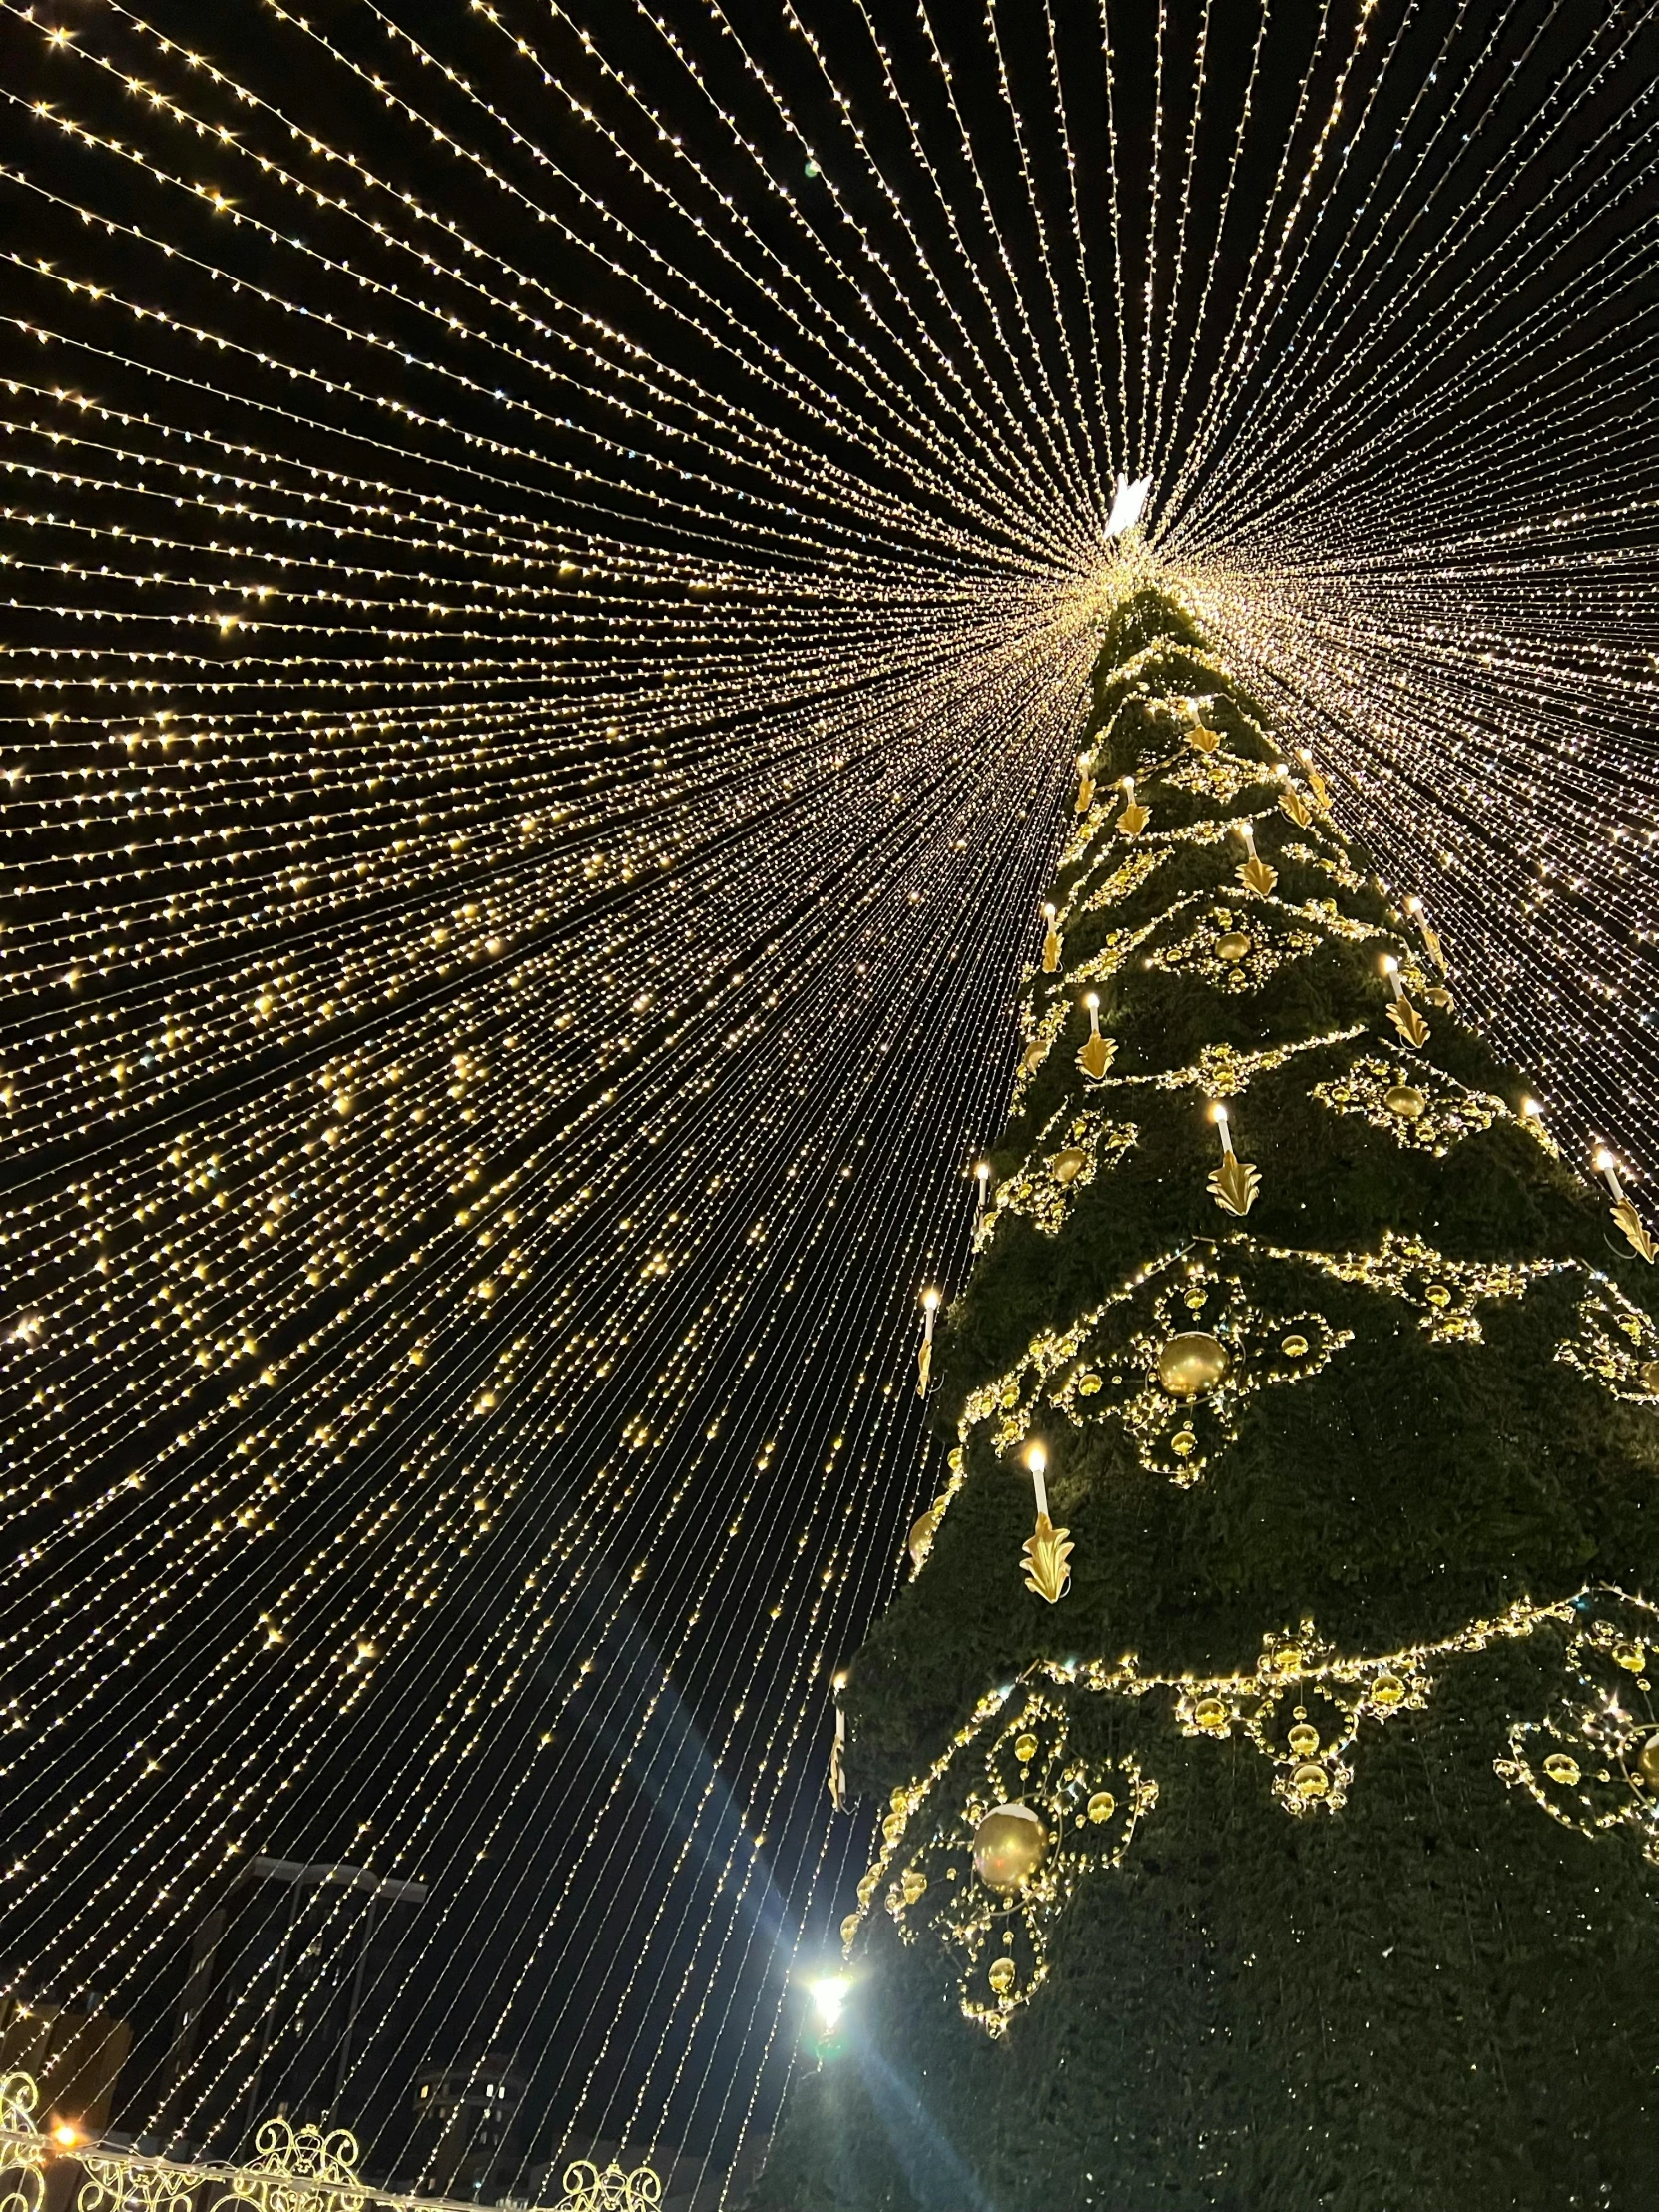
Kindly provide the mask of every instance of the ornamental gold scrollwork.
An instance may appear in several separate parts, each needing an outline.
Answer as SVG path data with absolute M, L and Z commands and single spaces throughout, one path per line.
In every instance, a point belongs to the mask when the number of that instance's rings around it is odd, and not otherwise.
M 228 2171 L 222 2192 L 212 2200 L 210 2212 L 233 2212 L 233 2207 L 249 2205 L 257 2212 L 358 2212 L 370 2194 L 356 2173 L 360 2146 L 348 2130 L 325 2131 L 311 2124 L 297 2127 L 281 2116 L 262 2122 L 255 2135 L 255 2156 L 246 2165 Z
M 159 2160 L 146 2163 L 118 2154 L 106 2154 L 89 2149 L 78 2155 L 84 2178 L 76 2197 L 76 2212 L 196 2212 L 198 2192 L 212 2170 Z
M 18 2070 L 0 2077 L 0 2212 L 40 2212 L 44 2195 L 47 2142 L 39 2129 L 35 2116 L 38 2103 L 38 2086 L 30 2075 Z
M 1554 1359 L 1577 1370 L 1621 1400 L 1652 1406 L 1659 1403 L 1659 1327 L 1645 1311 L 1635 1305 L 1610 1279 L 1597 1276 L 1578 1305 L 1574 1330 L 1556 1349 Z
M 1500 1779 L 1528 1794 L 1556 1822 L 1592 1839 L 1620 1829 L 1634 1835 L 1648 1861 L 1659 1866 L 1659 1712 L 1653 1686 L 1659 1675 L 1659 1606 L 1609 1588 L 1581 1594 L 1570 1610 L 1576 1626 L 1562 1656 L 1563 1688 L 1543 1717 L 1517 1720 L 1509 1727 L 1508 1755 L 1493 1762 Z
M 373 2189 L 358 2176 L 359 2144 L 350 2132 L 293 2124 L 279 2116 L 264 2122 L 256 2132 L 254 2157 L 245 2165 L 189 2164 L 89 2142 L 64 2155 L 83 2176 L 75 2200 L 76 2212 L 230 2212 L 249 2206 L 257 2212 L 432 2212 L 430 2200 Z M 52 2142 L 36 2125 L 37 2085 L 26 2073 L 0 2076 L 0 2212 L 41 2212 Z M 656 2212 L 664 2185 L 649 2164 L 632 2169 L 578 2160 L 562 2174 L 563 2198 L 548 2212 Z
M 553 2212 L 647 2212 L 661 2203 L 662 2183 L 655 2171 L 645 2164 L 629 2172 L 614 2162 L 602 2169 L 589 2160 L 578 2160 L 566 2168 L 561 2181 L 566 2193 Z
M 1105 1170 L 1115 1167 L 1139 1139 L 1135 1124 L 1114 1122 L 1101 1112 L 1061 1109 L 1039 1132 L 1027 1162 L 998 1185 L 994 1203 L 986 1209 L 973 1235 L 976 1252 L 989 1245 L 1004 1215 L 1022 1215 L 1041 1233 L 1052 1238 L 1060 1232 L 1071 1199 Z
M 994 2035 L 1042 1985 L 1059 1913 L 1091 1869 L 1121 1866 L 1139 1820 L 1156 1806 L 1159 1789 L 1132 1756 L 1085 1760 L 1069 1741 L 1080 1700 L 1105 1695 L 1155 1722 L 1160 1707 L 1186 1738 L 1247 1741 L 1270 1766 L 1272 1795 L 1297 1819 L 1341 1812 L 1348 1801 L 1361 1736 L 1425 1708 L 1460 1660 L 1540 1634 L 1566 1635 L 1567 1693 L 1544 1718 L 1514 1721 L 1497 1775 L 1529 1793 L 1554 1819 L 1590 1837 L 1626 1827 L 1659 1864 L 1659 1607 L 1608 1585 L 1588 1585 L 1574 1596 L 1537 1604 L 1523 1599 L 1440 1637 L 1380 1652 L 1343 1655 L 1307 1621 L 1265 1634 L 1255 1668 L 1213 1675 L 1144 1673 L 1132 1653 L 1117 1662 L 1037 1660 L 1012 1683 L 987 1693 L 924 1775 L 893 1790 L 877 1857 L 857 1886 L 858 1909 L 840 1925 L 847 1955 L 879 1900 L 907 1942 L 936 1936 L 958 1963 L 963 2012 Z M 973 1873 L 972 1835 L 987 1811 L 1017 1803 L 1040 1817 L 1048 1847 L 1036 1869 L 1013 1892 L 990 1891 Z M 984 1782 L 962 1763 L 978 1747 Z
M 1040 1334 L 1018 1366 L 968 1396 L 961 1431 L 999 1414 L 991 1445 L 1003 1455 L 1023 1441 L 1040 1402 L 1056 1408 L 1076 1427 L 1119 1420 L 1144 1467 L 1188 1487 L 1237 1435 L 1243 1405 L 1264 1387 L 1300 1382 L 1321 1372 L 1354 1335 L 1311 1310 L 1271 1308 L 1221 1261 L 1177 1252 L 1147 1267 L 1136 1281 L 1064 1332 Z M 1203 1373 L 1172 1373 L 1168 1363 L 1173 1339 L 1210 1351 L 1210 1366 Z
M 1409 1068 L 1379 1056 L 1362 1055 L 1342 1073 L 1312 1087 L 1311 1096 L 1335 1113 L 1363 1118 L 1371 1126 L 1388 1134 L 1401 1149 L 1424 1151 L 1439 1159 L 1470 1135 L 1479 1134 L 1510 1115 L 1504 1100 L 1494 1095 L 1467 1089 L 1449 1077 L 1420 1064 Z
M 995 2036 L 1047 1977 L 1052 1936 L 1063 1909 L 1089 1873 L 1121 1865 L 1140 1821 L 1156 1803 L 1158 1790 L 1131 1755 L 1089 1759 L 1072 1750 L 1069 1699 L 1063 1687 L 1033 1683 L 1017 1706 L 995 1716 L 976 1747 L 966 1742 L 919 1792 L 898 1791 L 883 1827 L 885 1852 L 859 1889 L 866 1907 L 887 1880 L 882 1902 L 904 1942 L 939 1941 L 956 1966 L 962 2012 Z M 1041 1864 L 1014 1892 L 990 1890 L 974 1873 L 974 1833 L 990 1811 L 1015 1801 L 1037 1815 L 1046 1841 Z
M 1194 976 L 1232 993 L 1258 990 L 1286 963 L 1316 949 L 1321 939 L 1316 932 L 1264 920 L 1257 912 L 1245 916 L 1226 906 L 1216 906 L 1196 922 L 1189 932 L 1173 943 L 1153 949 L 1145 956 L 1148 966 Z

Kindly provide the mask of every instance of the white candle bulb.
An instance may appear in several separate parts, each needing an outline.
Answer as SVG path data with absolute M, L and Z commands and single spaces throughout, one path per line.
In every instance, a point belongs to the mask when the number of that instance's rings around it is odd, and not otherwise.
M 1046 1460 L 1046 1450 L 1042 1444 L 1033 1442 L 1028 1448 L 1026 1454 L 1026 1464 L 1032 1476 L 1036 1509 L 1039 1520 L 1049 1518 L 1049 1511 L 1045 1480 Z

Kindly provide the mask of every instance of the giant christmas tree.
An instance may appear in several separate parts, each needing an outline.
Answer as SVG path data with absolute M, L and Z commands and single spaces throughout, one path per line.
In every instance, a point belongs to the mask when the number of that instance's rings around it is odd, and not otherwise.
M 1023 1001 L 1027 1043 L 968 1282 L 939 1335 L 934 1405 L 951 1438 L 950 1482 L 911 1535 L 916 1576 L 855 1660 L 843 1691 L 848 1785 L 882 1801 L 881 1846 L 844 1933 L 855 1986 L 845 2046 L 800 2084 L 757 2202 L 776 2208 L 1425 2212 L 1659 2204 L 1659 1343 L 1647 1229 L 1605 1157 L 1594 1185 L 1563 1162 L 1523 1083 L 1460 1020 L 1428 919 L 1393 900 L 1332 824 L 1318 771 L 1283 752 L 1265 718 L 1167 598 L 1144 592 L 1118 609 L 1101 658 L 1077 818 Z

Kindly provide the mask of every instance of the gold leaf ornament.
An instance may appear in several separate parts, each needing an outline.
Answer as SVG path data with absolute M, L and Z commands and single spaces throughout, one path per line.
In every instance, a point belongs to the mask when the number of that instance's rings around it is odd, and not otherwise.
M 1612 1219 L 1632 1250 L 1647 1264 L 1653 1264 L 1659 1251 L 1633 1203 L 1623 1190 L 1615 1157 L 1607 1147 L 1599 1146 L 1593 1157 L 1593 1165 L 1605 1180 L 1612 1201 L 1611 1210 Z
M 1126 804 L 1117 818 L 1115 827 L 1123 835 L 1132 836 L 1139 834 L 1146 827 L 1150 819 L 1149 810 L 1135 799 L 1134 777 L 1125 777 L 1122 781 Z
M 1271 895 L 1278 880 L 1276 871 L 1258 856 L 1255 847 L 1253 827 L 1247 820 L 1235 826 L 1245 845 L 1247 856 L 1237 871 L 1241 885 L 1263 898 Z
M 1659 1248 L 1643 1223 L 1632 1201 L 1624 1196 L 1611 1209 L 1613 1220 L 1635 1253 L 1645 1262 L 1651 1265 L 1659 1254 Z
M 1386 1009 L 1387 1016 L 1403 1041 L 1412 1048 L 1420 1050 L 1428 1043 L 1431 1033 L 1428 1025 L 1406 997 L 1401 995 L 1390 1002 Z
M 1258 1169 L 1253 1165 L 1241 1161 L 1230 1151 L 1209 1178 L 1208 1188 L 1219 1207 L 1239 1217 L 1247 1215 L 1259 1194 L 1260 1178 Z
M 1075 1548 L 1069 1537 L 1069 1529 L 1054 1527 L 1046 1512 L 1040 1512 L 1034 1531 L 1021 1548 L 1026 1587 L 1050 1604 L 1056 1604 L 1067 1594 L 1071 1579 L 1069 1560 Z

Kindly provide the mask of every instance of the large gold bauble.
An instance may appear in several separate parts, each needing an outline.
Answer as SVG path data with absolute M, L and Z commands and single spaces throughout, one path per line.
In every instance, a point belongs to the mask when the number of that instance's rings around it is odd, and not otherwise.
M 1427 1102 L 1423 1093 L 1416 1087 L 1406 1084 L 1392 1086 L 1385 1094 L 1384 1105 L 1390 1113 L 1403 1120 L 1414 1120 L 1420 1118 L 1425 1111 Z
M 1399 1676 L 1389 1671 L 1384 1671 L 1374 1678 L 1371 1687 L 1372 1702 L 1384 1707 L 1397 1706 L 1405 1696 L 1405 1685 Z
M 1014 1747 L 1016 1757 L 1022 1765 L 1028 1765 L 1035 1757 L 1039 1748 L 1039 1741 L 1035 1735 L 1025 1732 L 1017 1739 Z
M 1659 1787 L 1659 1731 L 1644 1742 L 1637 1756 L 1637 1765 L 1643 1781 L 1650 1786 Z
M 1325 1768 L 1313 1761 L 1297 1766 L 1291 1777 L 1292 1787 L 1300 1797 L 1311 1800 L 1329 1795 L 1330 1780 Z
M 1116 1800 L 1110 1792 L 1102 1790 L 1091 1794 L 1087 1804 L 1087 1816 L 1090 1822 L 1100 1824 L 1110 1821 L 1116 1809 Z
M 1158 1379 L 1163 1387 L 1173 1396 L 1180 1398 L 1190 1397 L 1214 1387 L 1224 1381 L 1231 1367 L 1231 1357 L 1225 1346 L 1207 1332 L 1179 1332 L 1160 1348 L 1157 1358 Z
M 999 1996 L 1005 1996 L 1012 1988 L 1016 1978 L 1016 1969 L 1013 1960 L 1005 1956 L 998 1956 L 989 1968 L 988 1978 L 993 1991 Z
M 1634 1674 L 1641 1674 L 1646 1667 L 1647 1657 L 1645 1646 L 1639 1642 L 1621 1641 L 1613 1644 L 1612 1655 L 1617 1665 Z
M 1229 931 L 1218 939 L 1215 946 L 1216 956 L 1226 964 L 1235 964 L 1243 960 L 1251 950 L 1251 941 L 1248 935 L 1240 931 Z
M 858 1935 L 860 1924 L 860 1917 L 856 1912 L 845 1917 L 840 1925 L 840 1933 L 843 1945 L 850 1945 Z
M 1028 1807 L 1015 1802 L 997 1808 L 980 1821 L 973 1836 L 972 1857 L 976 1873 L 989 1889 L 1006 1895 L 1022 1887 L 1040 1867 L 1046 1854 L 1047 1838 L 1042 1823 Z
M 1055 1180 L 1063 1187 L 1068 1186 L 1077 1176 L 1087 1163 L 1087 1156 L 1080 1148 L 1067 1147 L 1055 1155 L 1052 1162 L 1052 1170 Z
M 1210 1696 L 1198 1699 L 1193 1709 L 1193 1717 L 1196 1727 L 1214 1733 L 1225 1733 L 1229 1729 L 1231 1716 L 1228 1706 L 1219 1697 Z
M 1291 1729 L 1288 1738 L 1288 1747 L 1299 1759 L 1312 1760 L 1319 1751 L 1320 1741 L 1317 1730 L 1305 1723 L 1300 1723 Z
M 1550 1780 L 1563 1787 L 1573 1787 L 1581 1780 L 1581 1771 L 1577 1761 L 1569 1755 L 1560 1752 L 1550 1754 L 1543 1762 L 1544 1773 Z

